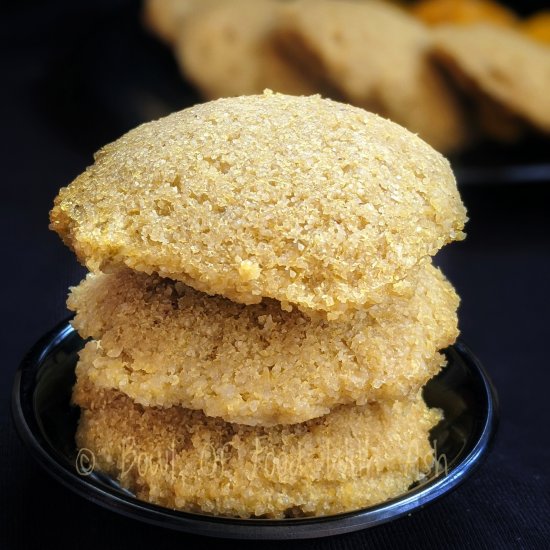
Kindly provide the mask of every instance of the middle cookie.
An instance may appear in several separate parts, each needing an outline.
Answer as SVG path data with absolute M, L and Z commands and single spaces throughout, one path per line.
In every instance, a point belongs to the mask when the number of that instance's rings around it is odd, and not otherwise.
M 278 302 L 269 299 L 254 305 L 242 305 L 218 296 L 212 297 L 174 281 L 125 269 L 112 273 L 91 274 L 69 295 L 68 306 L 77 313 L 73 324 L 82 336 L 95 338 L 81 351 L 87 370 L 86 374 L 97 386 L 121 391 L 141 405 L 168 407 L 176 405 L 204 411 L 206 415 L 220 417 L 229 422 L 267 426 L 302 422 L 326 414 L 336 405 L 354 403 L 361 405 L 371 400 L 400 399 L 413 395 L 444 365 L 444 358 L 438 351 L 456 340 L 458 296 L 438 269 L 427 263 L 408 279 L 398 284 L 384 302 L 367 310 L 360 310 L 334 321 L 311 318 L 298 310 L 282 311 Z

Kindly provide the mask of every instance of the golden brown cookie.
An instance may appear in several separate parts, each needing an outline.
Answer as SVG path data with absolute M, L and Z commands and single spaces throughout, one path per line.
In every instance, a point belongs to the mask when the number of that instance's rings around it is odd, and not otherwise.
M 550 131 L 550 48 L 529 39 L 516 30 L 487 24 L 478 24 L 469 26 L 445 25 L 435 29 L 435 56 L 451 75 L 472 88 L 473 92 L 482 94 L 505 110 L 528 122 L 536 128 L 546 133 Z
M 413 401 L 373 404 L 363 407 L 340 407 L 331 414 L 304 424 L 266 428 L 255 428 L 229 423 L 178 407 L 167 409 L 143 408 L 119 392 L 100 390 L 85 380 L 79 378 L 74 393 L 74 402 L 83 408 L 77 434 L 77 445 L 93 453 L 96 468 L 116 478 L 139 498 L 165 507 L 217 515 L 274 518 L 334 514 L 372 505 L 403 493 L 414 482 L 429 473 L 435 454 L 429 444 L 428 431 L 441 419 L 438 410 L 429 410 L 420 397 Z
M 95 163 L 59 194 L 51 214 L 51 226 L 91 270 L 126 265 L 133 269 L 177 279 L 205 293 L 220 294 L 240 303 L 258 303 L 265 297 L 279 300 L 285 309 L 294 304 L 304 311 L 322 311 L 331 318 L 384 300 L 394 284 L 450 240 L 461 239 L 466 216 L 449 163 L 419 138 L 397 125 L 360 109 L 314 96 L 297 97 L 268 93 L 258 96 L 225 99 L 196 106 L 139 127 L 96 153 Z
M 291 4 L 285 9 L 278 36 L 291 55 L 299 58 L 319 76 L 324 76 L 350 102 L 383 115 L 415 132 L 441 152 L 450 152 L 463 146 L 467 140 L 467 129 L 459 99 L 427 56 L 431 46 L 431 36 L 427 28 L 412 16 L 395 6 L 374 0 L 361 2 L 324 0 L 301 0 Z
M 89 342 L 81 355 L 86 374 L 99 387 L 119 389 L 141 405 L 168 407 L 174 405 L 203 410 L 208 416 L 218 416 L 229 422 L 266 426 L 301 422 L 326 414 L 338 404 L 398 399 L 414 395 L 440 368 L 445 359 L 437 351 L 453 343 L 458 333 L 456 311 L 459 298 L 439 270 L 427 264 L 416 277 L 402 284 L 401 295 L 392 296 L 384 303 L 337 321 L 313 320 L 298 311 L 285 312 L 272 300 L 248 307 L 220 297 L 211 297 L 178 283 L 126 270 L 111 274 L 90 274 L 79 286 L 72 289 L 67 306 L 77 312 L 73 324 L 84 338 L 92 337 L 100 342 Z

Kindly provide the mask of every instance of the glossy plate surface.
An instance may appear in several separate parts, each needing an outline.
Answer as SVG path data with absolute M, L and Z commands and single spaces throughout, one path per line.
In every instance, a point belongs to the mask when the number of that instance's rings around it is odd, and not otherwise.
M 424 397 L 430 406 L 443 409 L 446 418 L 432 430 L 432 441 L 436 449 L 438 460 L 429 477 L 398 497 L 375 506 L 348 513 L 324 517 L 276 520 L 262 519 L 235 519 L 180 512 L 139 501 L 129 492 L 119 487 L 116 481 L 96 472 L 82 476 L 82 463 L 78 463 L 74 439 L 79 410 L 69 404 L 78 352 L 85 344 L 66 320 L 43 337 L 30 351 L 17 371 L 12 394 L 12 413 L 19 435 L 34 457 L 46 470 L 63 484 L 86 498 L 111 510 L 139 520 L 177 530 L 211 536 L 250 539 L 283 539 L 321 537 L 362 529 L 394 519 L 418 509 L 453 489 L 468 477 L 486 454 L 497 426 L 497 403 L 495 391 L 483 368 L 464 344 L 458 343 L 447 350 L 448 366 L 424 388 Z

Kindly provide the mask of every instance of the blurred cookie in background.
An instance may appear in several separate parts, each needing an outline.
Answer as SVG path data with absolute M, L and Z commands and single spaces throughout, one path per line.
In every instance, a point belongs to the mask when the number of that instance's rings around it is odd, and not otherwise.
M 467 24 L 482 22 L 488 22 L 496 25 L 509 26 L 515 25 L 518 20 L 517 16 L 510 10 L 498 3 L 490 0 L 420 0 L 411 7 L 411 13 L 428 25 L 437 25 L 446 23 Z
M 545 10 L 531 16 L 524 21 L 521 26 L 522 31 L 531 38 L 539 42 L 550 45 L 550 10 Z
M 144 4 L 144 12 L 143 17 L 145 25 L 167 44 L 171 44 L 176 40 L 180 24 L 185 17 L 198 4 L 197 0 L 147 0 Z M 207 4 L 209 0 L 202 0 Z
M 300 0 L 285 7 L 278 35 L 289 52 L 340 92 L 347 101 L 387 117 L 418 134 L 439 151 L 450 152 L 463 146 L 467 140 L 467 127 L 459 99 L 428 57 L 431 46 L 431 35 L 423 25 L 404 11 L 389 4 L 373 0 L 360 2 L 321 0 Z
M 455 80 L 476 96 L 483 96 L 484 105 L 477 114 L 480 121 L 487 120 L 487 105 L 493 103 L 500 113 L 510 113 L 510 120 L 514 117 L 531 125 L 543 133 L 550 133 L 550 96 L 548 92 L 550 80 L 550 49 L 527 38 L 517 30 L 489 24 L 477 24 L 472 26 L 447 25 L 439 27 L 434 31 L 435 41 L 434 56 Z M 492 119 L 502 119 L 501 115 Z
M 209 8 L 224 2 L 224 0 L 147 0 L 144 4 L 144 22 L 147 27 L 161 38 L 165 42 L 170 45 L 174 44 L 178 37 L 181 25 L 185 19 L 189 14 Z
M 265 0 L 237 0 L 233 1 L 211 2 L 210 9 L 202 9 L 187 15 L 181 24 L 175 47 L 175 54 L 182 70 L 189 80 L 195 84 L 206 99 L 260 93 L 267 87 L 275 91 L 299 95 L 307 95 L 318 92 L 319 87 L 315 81 L 307 77 L 280 52 L 272 40 L 272 32 L 278 23 L 280 2 Z
M 524 20 L 495 0 L 421 0 L 417 2 L 370 0 L 148 0 L 145 5 L 146 26 L 172 47 L 182 74 L 206 99 L 261 93 L 265 88 L 292 95 L 308 95 L 316 93 L 370 110 L 405 126 L 445 155 L 456 155 L 468 149 L 474 151 L 484 140 L 512 144 L 530 136 L 543 136 L 549 133 L 549 110 L 546 90 L 550 88 L 550 48 L 550 12 L 543 11 Z

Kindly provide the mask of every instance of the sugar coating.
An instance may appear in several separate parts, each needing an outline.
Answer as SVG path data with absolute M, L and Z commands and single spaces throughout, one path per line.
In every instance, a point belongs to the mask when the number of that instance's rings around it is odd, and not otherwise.
M 110 274 L 91 274 L 71 292 L 67 306 L 77 312 L 73 324 L 84 338 L 92 337 L 100 342 L 89 342 L 81 355 L 87 376 L 98 386 L 120 390 L 142 405 L 168 407 L 174 405 L 203 410 L 207 415 L 250 425 L 270 425 L 302 422 L 325 414 L 338 404 L 396 399 L 414 395 L 442 366 L 444 359 L 437 351 L 451 344 L 457 336 L 457 295 L 438 269 L 427 264 L 413 279 L 400 284 L 400 294 L 388 297 L 386 302 L 337 321 L 310 318 L 297 310 L 285 313 L 274 300 L 247 307 L 220 297 L 211 297 L 178 283 L 126 270 Z
M 92 271 L 123 264 L 133 269 L 176 279 L 203 292 L 223 295 L 242 304 L 258 303 L 266 296 L 308 311 L 324 311 L 329 318 L 382 301 L 392 283 L 402 280 L 413 267 L 451 240 L 461 239 L 466 216 L 449 163 L 428 145 L 402 127 L 361 109 L 315 96 L 297 97 L 267 92 L 263 95 L 224 99 L 199 105 L 141 126 L 97 152 L 94 164 L 68 186 L 60 190 L 51 214 L 51 225 Z
M 431 32 L 418 20 L 403 10 L 386 2 L 365 1 L 300 0 L 289 4 L 280 27 L 280 36 L 291 52 L 307 66 L 317 69 L 350 102 L 383 115 L 417 133 L 440 152 L 448 153 L 463 146 L 469 138 L 460 101 L 429 58 L 431 43 Z M 399 163 L 403 157 L 397 157 Z
M 550 47 L 532 40 L 514 28 L 479 23 L 474 25 L 463 26 L 457 25 L 442 25 L 435 30 L 435 49 L 434 54 L 453 76 L 462 82 L 466 82 L 475 92 L 481 92 L 499 105 L 528 122 L 543 132 L 550 133 L 550 97 L 547 84 L 550 80 Z
M 180 407 L 166 409 L 148 408 L 135 404 L 125 395 L 113 390 L 100 390 L 84 378 L 79 378 L 72 398 L 82 409 L 76 440 L 78 446 L 94 453 L 96 468 L 116 478 L 139 498 L 162 506 L 188 511 L 227 516 L 279 518 L 290 516 L 328 515 L 366 507 L 403 493 L 413 483 L 430 471 L 434 454 L 429 442 L 428 431 L 442 418 L 438 410 L 429 410 L 420 397 L 411 401 L 372 404 L 364 407 L 344 406 L 324 417 L 302 424 L 269 428 L 256 428 L 227 423 Z

